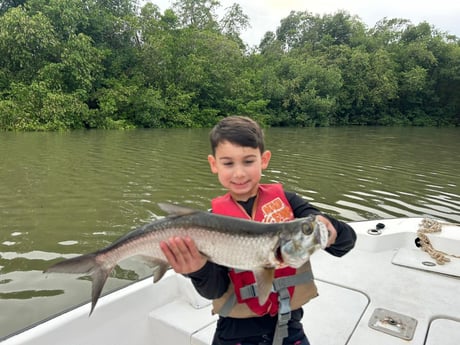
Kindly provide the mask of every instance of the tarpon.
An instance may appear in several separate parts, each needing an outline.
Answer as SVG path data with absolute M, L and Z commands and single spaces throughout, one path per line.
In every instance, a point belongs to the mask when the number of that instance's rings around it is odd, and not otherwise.
M 265 303 L 271 291 L 275 268 L 287 266 L 298 268 L 308 261 L 314 250 L 326 247 L 328 232 L 325 225 L 311 216 L 282 223 L 263 223 L 215 214 L 205 211 L 200 211 L 169 204 L 159 204 L 162 210 L 170 214 L 169 215 L 131 231 L 103 249 L 59 262 L 48 268 L 45 272 L 74 273 L 89 275 L 92 279 L 92 299 L 91 314 L 100 296 L 102 289 L 109 274 L 120 261 L 133 256 L 139 256 L 148 263 L 156 267 L 153 276 L 154 282 L 158 281 L 170 267 L 160 247 L 159 243 L 175 236 L 183 237 L 188 236 L 194 240 L 200 252 L 209 260 L 217 264 L 242 270 L 253 270 L 256 280 L 256 287 L 261 305 Z

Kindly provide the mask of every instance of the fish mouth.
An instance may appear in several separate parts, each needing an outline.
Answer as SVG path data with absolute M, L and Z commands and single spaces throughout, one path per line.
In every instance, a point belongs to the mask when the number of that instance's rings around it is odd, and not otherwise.
M 278 261 L 282 264 L 284 261 L 282 256 L 281 247 L 279 244 L 275 249 L 275 257 L 277 261 Z

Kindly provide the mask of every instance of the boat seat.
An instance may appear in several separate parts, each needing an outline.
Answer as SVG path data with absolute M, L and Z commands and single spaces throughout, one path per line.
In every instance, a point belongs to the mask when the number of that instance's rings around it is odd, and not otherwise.
M 179 279 L 179 292 L 177 297 L 170 302 L 153 310 L 149 314 L 149 320 L 152 337 L 152 345 L 164 345 L 164 339 L 168 339 L 168 343 L 173 344 L 189 344 L 193 335 L 210 325 L 215 323 L 217 319 L 217 315 L 212 315 L 212 308 L 211 301 L 204 298 L 198 294 L 189 280 L 179 275 L 173 278 Z M 155 334 L 162 334 L 161 339 L 156 339 Z

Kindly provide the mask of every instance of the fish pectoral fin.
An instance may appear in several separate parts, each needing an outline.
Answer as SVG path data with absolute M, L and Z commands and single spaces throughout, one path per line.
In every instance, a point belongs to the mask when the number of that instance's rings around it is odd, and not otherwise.
M 163 203 L 158 203 L 158 205 L 162 211 L 166 212 L 170 215 L 176 215 L 176 216 L 193 214 L 200 211 L 193 209 L 173 204 Z
M 154 283 L 159 281 L 164 275 L 167 272 L 170 267 L 171 266 L 167 263 L 163 261 L 160 261 L 156 266 L 153 275 L 153 281 Z
M 272 286 L 274 278 L 274 274 L 275 270 L 274 268 L 264 268 L 257 270 L 253 271 L 255 277 L 256 283 L 256 290 L 259 302 L 260 305 L 264 305 L 266 302 L 272 290 Z
M 151 268 L 153 269 L 153 281 L 154 283 L 159 281 L 164 275 L 170 267 L 169 263 L 156 257 L 145 256 L 141 256 L 142 261 Z
M 211 261 L 212 261 L 211 257 L 204 253 L 205 252 L 200 251 L 199 252 L 206 260 Z

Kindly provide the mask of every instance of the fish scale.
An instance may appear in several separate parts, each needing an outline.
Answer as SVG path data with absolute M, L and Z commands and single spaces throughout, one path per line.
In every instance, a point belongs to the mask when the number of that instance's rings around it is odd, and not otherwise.
M 264 304 L 271 290 L 274 269 L 284 264 L 297 268 L 304 264 L 315 250 L 326 246 L 328 234 L 324 224 L 315 220 L 313 216 L 282 223 L 262 223 L 184 208 L 176 205 L 162 204 L 159 206 L 171 215 L 145 225 L 126 234 L 108 246 L 97 251 L 59 262 L 48 268 L 45 272 L 70 273 L 89 275 L 92 279 L 92 305 L 90 315 L 94 309 L 103 287 L 110 273 L 118 263 L 132 256 L 140 256 L 149 264 L 156 267 L 153 280 L 158 282 L 170 266 L 160 247 L 160 243 L 174 237 L 189 237 L 193 239 L 198 249 L 210 261 L 228 267 L 253 271 L 256 278 L 256 289 L 260 288 L 259 301 Z
M 119 240 L 104 249 L 105 254 L 101 254 L 101 259 L 106 262 L 115 263 L 119 262 L 131 256 L 137 256 L 154 257 L 166 261 L 166 260 L 159 246 L 160 242 L 166 241 L 172 237 L 188 237 L 193 238 L 197 246 L 204 255 L 213 262 L 225 266 L 249 270 L 256 265 L 274 265 L 275 256 L 267 257 L 267 253 L 273 253 L 276 246 L 279 240 L 274 233 L 272 236 L 263 236 L 237 235 L 230 233 L 219 232 L 201 227 L 195 227 L 187 222 L 180 224 L 180 219 L 175 222 L 168 222 L 159 226 L 155 223 L 149 224 L 140 229 L 124 240 Z

